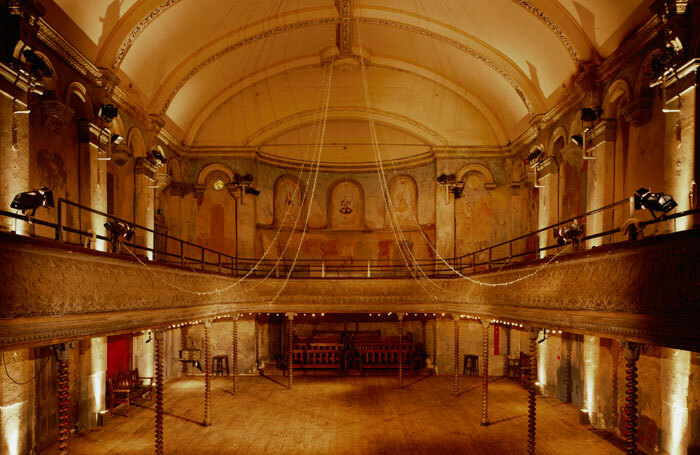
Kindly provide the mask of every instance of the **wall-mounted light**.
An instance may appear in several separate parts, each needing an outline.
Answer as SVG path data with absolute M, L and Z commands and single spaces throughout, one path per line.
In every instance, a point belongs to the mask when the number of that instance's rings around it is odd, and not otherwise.
M 106 123 L 111 123 L 112 120 L 118 116 L 118 108 L 112 104 L 109 103 L 102 105 L 98 112 L 98 116 Z
M 157 167 L 161 167 L 163 165 L 167 162 L 167 159 L 161 151 L 157 149 L 153 149 L 150 153 L 150 159 L 153 164 Z
M 571 224 L 553 229 L 554 238 L 556 238 L 558 246 L 563 246 L 568 242 L 572 242 L 575 251 L 577 248 L 580 240 L 584 235 L 585 229 L 585 225 L 577 223 L 579 221 L 575 219 Z
M 454 195 L 455 200 L 460 198 L 464 188 L 465 184 L 462 180 L 457 180 L 456 174 L 452 174 L 448 175 L 443 173 L 436 178 L 438 185 L 445 188 L 445 205 L 449 204 L 449 195 L 450 193 Z
M 22 211 L 25 215 L 27 211 L 32 210 L 31 216 L 33 216 L 39 207 L 54 207 L 53 191 L 48 188 L 42 186 L 41 188 L 30 191 L 17 194 L 14 198 L 11 204 L 11 208 Z
M 134 230 L 126 223 L 115 220 L 107 222 L 103 225 L 107 230 L 111 240 L 112 246 L 112 250 L 115 254 L 117 250 L 117 245 L 123 240 L 127 241 L 131 240 L 134 234 Z

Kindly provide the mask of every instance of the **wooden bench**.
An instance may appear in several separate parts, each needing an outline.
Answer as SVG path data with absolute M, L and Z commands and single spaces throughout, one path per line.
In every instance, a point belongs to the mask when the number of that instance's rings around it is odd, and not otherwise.
M 141 377 L 138 373 L 138 368 L 130 371 L 121 373 L 113 377 L 108 379 L 108 392 L 110 399 L 110 415 L 114 415 L 114 408 L 120 404 L 126 403 L 127 408 L 127 418 L 130 414 L 130 404 L 131 400 L 142 398 L 145 394 L 150 394 L 149 400 L 153 402 L 153 377 Z M 142 384 L 142 380 L 149 380 L 149 385 Z
M 319 334 L 314 333 L 311 337 L 300 337 L 294 336 L 294 343 L 292 351 L 292 359 L 294 368 L 303 369 L 335 369 L 340 371 L 342 367 L 342 357 L 344 350 L 344 344 L 341 339 L 342 337 L 340 333 L 327 332 Z
M 397 369 L 399 365 L 399 359 L 401 359 L 402 367 L 408 370 L 413 369 L 419 369 L 424 367 L 425 355 L 421 343 L 411 341 L 411 337 L 409 333 L 401 341 L 398 336 L 384 337 L 362 337 L 351 342 L 351 350 L 353 353 L 354 366 L 359 367 L 362 372 L 366 369 Z

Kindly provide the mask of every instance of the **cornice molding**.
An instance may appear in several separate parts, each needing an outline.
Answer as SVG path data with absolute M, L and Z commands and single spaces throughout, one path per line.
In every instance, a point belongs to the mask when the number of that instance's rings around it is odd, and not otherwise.
M 71 44 L 66 40 L 50 25 L 43 19 L 39 19 L 38 26 L 37 38 L 45 45 L 56 55 L 63 59 L 67 64 L 86 79 L 91 85 L 95 85 L 102 75 L 101 70 Z

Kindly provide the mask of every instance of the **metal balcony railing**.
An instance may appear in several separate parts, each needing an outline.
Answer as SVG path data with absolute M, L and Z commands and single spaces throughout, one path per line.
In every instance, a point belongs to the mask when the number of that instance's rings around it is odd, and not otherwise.
M 43 238 L 51 238 L 58 243 L 93 248 L 101 241 L 115 254 L 137 256 L 146 261 L 152 260 L 158 262 L 239 276 L 248 275 L 253 278 L 270 277 L 286 277 L 293 265 L 292 278 L 384 278 L 422 276 L 446 278 L 457 277 L 454 270 L 464 274 L 486 271 L 514 264 L 521 264 L 540 259 L 541 253 L 550 254 L 567 247 L 551 241 L 550 234 L 555 228 L 566 227 L 576 220 L 583 225 L 588 225 L 591 217 L 598 216 L 608 217 L 606 223 L 610 228 L 592 233 L 586 232 L 579 238 L 575 248 L 568 247 L 571 251 L 584 249 L 591 240 L 609 237 L 608 243 L 614 243 L 614 237 L 617 233 L 618 241 L 627 240 L 623 231 L 625 223 L 615 227 L 612 212 L 615 208 L 631 203 L 628 198 L 497 244 L 453 258 L 442 260 L 433 258 L 417 259 L 408 267 L 400 256 L 395 259 L 300 259 L 295 262 L 291 259 L 266 258 L 262 260 L 242 257 L 215 250 L 120 218 L 59 197 L 56 209 L 56 223 L 7 211 L 0 210 L 0 216 L 12 218 L 17 222 L 30 223 L 29 236 Z M 99 233 L 90 231 L 85 224 L 102 227 L 106 221 L 116 221 L 128 224 L 136 232 L 132 240 L 113 245 L 106 229 Z M 651 225 L 670 222 L 680 218 L 700 214 L 700 207 L 686 211 L 638 222 L 636 226 L 639 230 Z M 90 223 L 81 218 L 83 214 L 93 218 Z

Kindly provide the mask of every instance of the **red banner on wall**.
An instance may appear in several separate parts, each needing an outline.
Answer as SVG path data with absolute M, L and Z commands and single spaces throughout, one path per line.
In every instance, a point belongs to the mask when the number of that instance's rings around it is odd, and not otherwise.
M 498 325 L 494 325 L 494 342 L 493 340 L 494 348 L 494 355 L 499 355 L 500 350 L 499 349 L 499 342 L 500 326 Z

